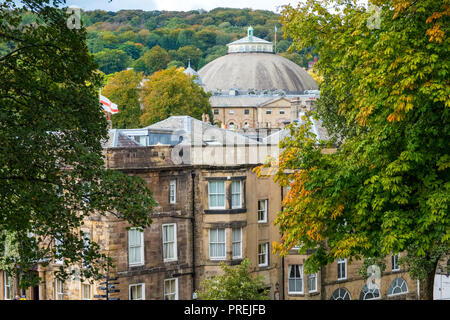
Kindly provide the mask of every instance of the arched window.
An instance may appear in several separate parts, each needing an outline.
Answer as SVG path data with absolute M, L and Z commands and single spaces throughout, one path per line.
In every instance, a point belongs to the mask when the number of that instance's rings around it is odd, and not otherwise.
M 330 299 L 331 300 L 351 300 L 351 298 L 349 292 L 344 288 L 337 288 L 333 293 Z
M 234 129 L 234 122 L 230 122 L 229 125 L 229 129 L 232 130 Z
M 392 281 L 390 286 L 388 290 L 388 296 L 396 295 L 405 294 L 408 292 L 408 288 L 405 280 L 401 278 L 397 278 Z
M 379 299 L 380 297 L 380 292 L 378 287 L 376 284 L 372 284 L 372 288 L 370 290 L 366 283 L 366 285 L 362 288 L 360 295 L 360 300 L 368 300 Z

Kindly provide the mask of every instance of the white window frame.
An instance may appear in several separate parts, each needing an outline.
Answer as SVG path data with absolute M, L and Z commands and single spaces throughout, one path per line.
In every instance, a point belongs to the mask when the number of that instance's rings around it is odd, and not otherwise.
M 4 300 L 11 300 L 13 299 L 13 278 L 8 275 L 6 271 L 4 271 L 3 274 L 4 292 Z M 9 289 L 9 299 L 7 292 Z M 10 282 L 9 280 L 12 280 L 10 284 Z
M 316 273 L 312 274 L 308 274 L 308 291 L 309 293 L 313 293 L 318 292 L 317 283 L 318 285 L 317 278 L 318 278 L 318 274 Z M 314 280 L 314 284 L 315 288 L 314 290 L 311 290 L 310 281 L 313 277 Z
M 392 254 L 391 261 L 392 272 L 393 271 L 400 271 L 400 266 L 398 260 L 400 256 L 400 254 Z
M 208 181 L 208 203 L 209 209 L 225 209 L 226 207 L 226 189 L 225 180 L 216 180 L 212 181 Z M 223 183 L 223 206 L 211 206 L 211 195 L 221 196 L 222 194 L 222 193 L 211 193 L 211 184 L 214 183 Z
M 242 208 L 242 181 L 240 180 L 235 180 L 231 182 L 231 208 L 233 209 Z M 239 183 L 239 193 L 237 193 L 233 192 L 233 184 L 237 184 L 235 183 Z M 233 198 L 234 195 L 239 195 L 239 203 L 237 204 L 234 203 Z
M 235 114 L 233 109 L 230 109 L 229 112 L 230 115 L 234 115 Z
M 379 287 L 375 284 L 371 284 L 374 286 L 372 289 L 369 289 L 367 283 L 362 289 L 360 295 L 360 300 L 380 300 L 381 299 L 381 295 Z M 375 296 L 375 293 L 377 293 L 377 296 L 373 298 L 365 298 L 370 294 L 374 296 Z M 362 295 L 362 299 L 361 298 Z
M 177 190 L 176 183 L 178 181 L 174 180 L 170 180 L 169 191 L 169 200 L 170 204 L 176 204 L 176 188 Z
M 400 295 L 404 295 L 408 293 L 409 291 L 409 289 L 407 283 L 402 277 L 397 277 L 399 278 L 395 278 L 390 284 L 388 288 L 388 297 Z M 405 292 L 395 293 L 389 293 L 389 290 L 392 288 L 390 287 L 394 288 L 392 290 L 393 292 L 396 287 L 400 287 L 404 284 L 403 283 L 404 283 L 406 287 L 406 291 Z M 403 281 L 402 283 L 402 285 L 399 286 L 397 282 L 397 280 L 399 280 Z M 393 285 L 394 281 L 396 282 L 394 287 Z
M 330 300 L 351 300 L 351 296 L 349 291 L 345 288 L 337 288 L 332 294 Z M 345 299 L 346 296 L 348 296 L 348 299 Z M 337 296 L 334 295 L 337 294 Z M 341 295 L 342 293 L 342 297 Z
M 89 249 L 91 241 L 92 238 L 91 233 L 86 231 L 83 235 L 83 239 L 84 247 Z M 82 259 L 82 268 L 86 268 L 90 265 L 86 265 L 83 258 Z M 83 255 L 84 257 L 84 252 Z
M 294 264 L 292 265 L 288 265 L 288 294 L 303 294 L 304 292 L 303 272 L 303 265 Z M 296 281 L 300 280 L 301 286 L 301 291 L 292 291 L 289 284 L 291 279 L 295 281 Z M 291 270 L 293 267 L 297 267 L 298 266 L 299 273 L 299 277 L 297 277 L 291 278 Z
M 131 228 L 128 232 L 128 262 L 129 266 L 137 266 L 144 265 L 145 261 L 144 254 L 144 232 L 140 231 L 136 228 Z M 137 245 L 131 246 L 130 241 L 130 233 L 131 231 L 135 231 L 139 232 L 140 236 L 140 245 L 138 246 Z M 136 248 L 140 246 L 140 252 L 141 260 L 136 262 L 131 262 L 131 256 L 130 252 L 132 248 Z
M 224 228 L 213 228 L 209 229 L 209 256 L 210 260 L 225 260 L 226 258 L 226 229 Z M 223 244 L 225 248 L 224 251 L 224 255 L 222 256 L 211 256 L 211 245 L 215 245 L 222 244 L 222 242 L 211 242 L 211 230 L 223 230 L 224 235 L 224 239 Z
M 261 267 L 267 267 L 269 264 L 269 243 L 267 242 L 263 243 L 259 243 L 258 246 L 258 266 Z M 264 263 L 260 263 L 260 256 L 264 256 L 265 260 L 265 262 Z M 263 253 L 261 253 L 260 248 L 263 248 L 260 246 L 262 246 L 265 248 Z
M 63 241 L 60 240 L 55 238 L 54 240 L 55 250 L 55 251 L 58 255 L 59 253 L 58 247 L 62 245 L 63 245 Z M 64 259 L 63 258 L 59 259 L 58 260 L 55 256 L 54 261 L 54 263 L 57 264 L 63 264 Z
M 338 259 L 337 263 L 338 273 L 338 280 L 346 280 L 347 278 L 347 259 L 345 258 L 343 259 Z M 340 265 L 344 264 L 344 275 L 343 277 L 341 273 L 341 277 L 339 277 L 339 273 Z
M 279 110 L 280 114 L 285 114 L 285 110 L 283 109 L 281 109 Z
M 177 300 L 179 299 L 178 294 L 178 278 L 173 278 L 169 279 L 165 279 L 164 282 L 164 300 L 166 300 L 166 296 L 167 296 L 175 294 L 175 299 L 173 300 Z M 170 281 L 175 281 L 175 292 L 173 293 L 167 293 L 166 288 L 166 283 Z M 169 300 L 168 298 L 167 300 Z
M 129 287 L 129 300 L 145 300 L 145 283 L 139 283 L 135 284 L 130 284 Z M 132 287 L 137 287 L 140 286 L 141 288 L 141 299 L 131 299 L 131 293 Z
M 64 282 L 59 279 L 55 279 L 55 300 L 64 300 Z M 61 289 L 61 291 L 58 291 L 58 289 Z M 60 284 L 60 286 L 57 285 Z
M 163 224 L 162 227 L 162 234 L 163 252 L 163 260 L 164 262 L 177 261 L 177 227 L 176 223 L 172 223 L 168 224 Z M 172 240 L 164 241 L 164 236 L 165 228 L 169 228 L 167 227 L 171 227 L 175 228 L 173 233 L 174 237 Z M 172 257 L 164 258 L 166 254 L 165 253 L 165 244 L 173 245 L 173 250 L 174 256 Z
M 243 257 L 242 252 L 242 242 L 243 228 L 241 227 L 239 228 L 232 228 L 232 255 L 232 259 L 240 259 Z M 233 236 L 235 233 L 233 231 L 235 230 L 239 230 L 239 241 L 236 241 L 233 237 Z M 234 250 L 234 246 L 235 244 L 239 244 L 239 251 L 240 255 L 234 255 L 235 251 Z
M 267 223 L 268 213 L 268 199 L 264 199 L 262 200 L 258 200 L 258 223 Z M 263 202 L 264 204 L 264 210 L 261 210 L 260 207 L 260 203 Z M 260 220 L 260 213 L 263 212 L 264 214 L 264 219 Z
M 81 300 L 92 300 L 92 288 L 91 284 L 87 283 L 81 283 L 80 288 L 80 292 Z M 85 287 L 86 286 L 88 286 L 89 298 L 85 298 L 84 293 L 86 292 Z
M 272 110 L 270 109 L 266 109 L 266 114 L 272 114 Z
M 91 182 L 89 181 L 85 181 L 83 182 L 82 183 L 82 203 L 84 207 L 87 207 L 90 202 L 91 193 L 89 192 L 85 192 L 84 188 L 86 187 L 84 186 L 88 186 L 89 189 L 91 186 Z

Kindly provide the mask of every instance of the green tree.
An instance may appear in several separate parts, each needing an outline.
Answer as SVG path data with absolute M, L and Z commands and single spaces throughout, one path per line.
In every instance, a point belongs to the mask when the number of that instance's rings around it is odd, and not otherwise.
M 137 44 L 130 41 L 128 41 L 124 43 L 120 45 L 119 45 L 118 49 L 123 51 L 128 55 L 134 60 L 138 59 L 142 55 L 143 47 Z
M 150 75 L 159 70 L 165 69 L 170 61 L 170 57 L 166 50 L 157 45 L 152 48 L 144 53 L 142 57 L 137 60 L 134 65 L 135 70 L 139 72 L 144 72 L 145 75 Z
M 188 45 L 190 45 L 194 34 L 194 31 L 193 31 L 189 29 L 185 29 L 181 31 L 180 31 L 178 35 L 177 42 L 180 47 Z
M 291 187 L 276 220 L 282 234 L 282 240 L 273 247 L 282 254 L 286 254 L 289 248 L 300 243 L 302 252 L 308 249 L 316 249 L 305 264 L 308 273 L 339 258 L 372 259 L 382 258 L 392 253 L 407 251 L 411 276 L 421 280 L 421 299 L 432 299 L 434 275 L 438 257 L 444 252 L 449 252 L 450 220 L 448 209 L 450 198 L 449 170 L 450 166 L 449 144 L 450 138 L 450 98 L 449 73 L 448 6 L 444 1 L 426 0 L 418 2 L 409 0 L 394 1 L 384 0 L 371 1 L 379 7 L 379 19 L 371 12 L 351 1 L 330 1 L 309 0 L 295 8 L 285 6 L 282 16 L 284 30 L 298 50 L 315 46 L 320 58 L 316 69 L 323 78 L 320 101 L 340 116 L 324 117 L 325 126 L 338 128 L 334 143 L 339 142 L 339 149 L 335 153 L 325 152 L 329 144 L 316 140 L 310 130 L 311 124 L 305 116 L 303 125 L 291 127 L 292 136 L 280 144 L 283 149 L 276 178 L 279 184 Z M 370 23 L 379 21 L 379 27 Z M 334 10 L 328 10 L 328 3 Z
M 194 44 L 199 48 L 203 50 L 205 50 L 210 47 L 214 46 L 216 43 L 216 34 L 215 32 L 208 29 L 202 29 L 194 34 Z
M 139 128 L 139 119 L 141 112 L 139 98 L 139 90 L 140 84 L 143 79 L 143 73 L 136 73 L 133 69 L 127 70 L 116 73 L 112 78 L 110 78 L 107 84 L 102 90 L 102 94 L 118 105 L 119 109 L 118 113 L 112 115 L 112 124 L 113 128 Z
M 118 41 L 122 43 L 129 41 L 132 42 L 136 42 L 137 38 L 137 36 L 133 31 L 129 30 L 121 33 L 117 36 Z
M 121 50 L 115 49 L 106 49 L 94 54 L 95 60 L 99 66 L 99 69 L 106 74 L 109 74 L 124 70 L 129 66 L 131 62 L 131 58 L 128 54 Z
M 190 61 L 191 65 L 194 69 L 198 69 L 198 64 L 202 56 L 203 55 L 201 50 L 193 46 L 185 46 L 180 48 L 176 51 L 170 51 L 172 55 L 172 59 L 175 60 L 181 61 L 183 63 L 183 67 L 188 65 L 188 61 Z
M 233 267 L 228 266 L 224 263 L 221 263 L 222 275 L 217 275 L 209 279 L 204 280 L 201 284 L 201 289 L 198 293 L 198 298 L 202 300 L 268 300 L 268 291 L 264 282 L 262 276 L 253 277 L 250 272 L 251 268 L 251 261 L 246 258 L 238 265 Z
M 5 239 L 16 254 L 0 257 L 1 268 L 20 279 L 19 284 L 22 288 L 38 284 L 39 278 L 29 271 L 39 262 L 45 266 L 54 259 L 64 259 L 64 263 L 55 272 L 57 277 L 64 279 L 78 270 L 80 278 L 97 278 L 104 268 L 112 263 L 94 241 L 87 249 L 80 228 L 85 218 L 96 216 L 114 216 L 127 221 L 133 226 L 143 228 L 151 224 L 149 214 L 155 204 L 150 191 L 142 179 L 104 168 L 101 141 L 108 138 L 107 124 L 98 102 L 98 90 L 101 80 L 95 63 L 86 45 L 86 29 L 67 28 L 68 17 L 65 10 L 60 10 L 51 5 L 61 6 L 63 1 L 28 0 L 26 8 L 17 7 L 14 0 L 5 0 L 0 5 L 0 42 L 9 41 L 15 46 L 12 51 L 0 57 L 0 138 L 2 142 L 0 148 L 0 240 L 3 245 Z M 38 15 L 41 21 L 35 27 L 18 29 L 21 15 L 26 10 Z M 81 268 L 82 258 L 86 268 Z
M 179 68 L 179 67 L 183 67 L 185 66 L 183 62 L 181 61 L 175 60 L 173 60 L 169 62 L 167 66 L 168 69 L 172 67 Z
M 116 49 L 119 43 L 119 39 L 118 38 L 113 32 L 109 31 L 105 31 L 101 33 L 102 42 L 104 43 L 106 48 L 112 49 Z
M 209 98 L 210 94 L 206 93 L 202 88 L 193 81 L 195 80 L 181 71 L 184 69 L 176 69 L 172 68 L 154 73 L 145 83 L 141 92 L 141 101 L 144 108 L 140 120 L 141 126 L 147 126 L 165 119 L 174 115 L 188 115 L 200 120 L 203 113 L 207 113 L 213 120 Z

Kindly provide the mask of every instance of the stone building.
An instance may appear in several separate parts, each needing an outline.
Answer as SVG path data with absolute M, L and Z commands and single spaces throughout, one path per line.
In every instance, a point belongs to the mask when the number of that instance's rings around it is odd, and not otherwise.
M 246 257 L 252 261 L 252 273 L 263 277 L 271 299 L 301 300 L 358 299 L 418 299 L 418 282 L 409 277 L 408 271 L 399 266 L 397 257 L 386 257 L 386 269 L 375 287 L 369 286 L 358 272 L 362 265 L 361 261 L 338 260 L 324 267 L 315 274 L 309 275 L 304 272 L 304 264 L 308 254 L 299 254 L 295 247 L 285 258 L 272 254 L 271 243 L 280 240 L 279 230 L 273 223 L 287 190 L 275 183 L 270 175 L 258 179 L 252 169 L 268 157 L 278 157 L 278 142 L 289 133 L 284 128 L 258 141 L 229 130 L 225 130 L 186 116 L 175 116 L 143 129 L 110 130 L 108 140 L 103 143 L 106 167 L 143 178 L 152 192 L 158 204 L 152 214 L 152 225 L 142 232 L 133 229 L 127 230 L 128 224 L 115 218 L 92 216 L 86 220 L 82 230 L 108 254 L 112 257 L 116 267 L 110 274 L 118 278 L 116 287 L 121 291 L 111 296 L 122 300 L 135 299 L 190 299 L 203 280 L 220 272 L 220 262 L 237 265 Z M 25 292 L 27 299 L 46 300 L 89 300 L 102 293 L 99 282 L 91 284 L 75 278 L 62 282 L 54 278 L 54 272 L 61 262 L 55 261 L 45 268 L 38 264 L 36 270 L 44 281 L 40 285 Z M 13 299 L 15 281 L 0 271 L 0 299 Z M 312 129 L 319 139 L 327 139 L 326 133 L 319 120 L 314 120 Z M 308 110 L 307 106 L 299 105 L 295 111 L 302 115 Z M 448 263 L 446 259 L 440 265 L 443 273 L 448 272 Z
M 252 27 L 248 27 L 248 36 L 228 44 L 228 54 L 212 61 L 198 71 L 199 78 L 205 90 L 212 93 L 210 100 L 215 122 L 224 128 L 233 130 L 253 128 L 257 130 L 261 128 L 268 129 L 278 129 L 283 128 L 286 121 L 290 122 L 299 117 L 291 112 L 291 103 L 293 99 L 300 100 L 305 103 L 313 103 L 318 94 L 318 85 L 305 70 L 293 62 L 274 53 L 272 43 L 254 36 Z
M 419 297 L 419 292 L 418 281 L 410 278 L 407 270 L 403 269 L 398 262 L 398 256 L 389 256 L 385 258 L 385 262 L 386 268 L 377 281 L 375 276 L 365 280 L 358 272 L 363 266 L 363 261 L 357 260 L 340 259 L 324 267 L 318 272 L 314 274 L 307 274 L 304 270 L 304 264 L 309 255 L 300 254 L 294 247 L 290 252 L 283 260 L 284 270 L 283 269 L 284 283 L 284 298 L 287 300 L 373 300 L 377 299 L 390 300 L 417 300 Z
M 99 243 L 104 252 L 113 258 L 115 268 L 109 275 L 118 278 L 116 287 L 120 292 L 113 294 L 112 298 L 129 299 L 190 299 L 203 280 L 221 272 L 220 263 L 224 262 L 230 265 L 238 264 L 247 256 L 252 262 L 252 272 L 262 276 L 273 298 L 282 279 L 280 275 L 280 258 L 271 254 L 270 244 L 279 238 L 279 232 L 273 224 L 274 214 L 280 209 L 281 193 L 273 190 L 281 190 L 272 179 L 258 179 L 252 169 L 266 157 L 270 150 L 261 143 L 231 131 L 215 127 L 190 117 L 170 117 L 147 128 L 132 130 L 109 130 L 109 140 L 104 143 L 105 164 L 108 168 L 144 178 L 158 205 L 151 214 L 152 224 L 142 232 L 134 229 L 127 230 L 128 223 L 113 217 L 92 216 L 86 220 L 82 231 L 88 234 L 90 239 Z M 100 283 L 83 283 L 75 277 L 67 280 L 63 283 L 54 277 L 54 272 L 61 262 L 56 261 L 44 268 L 38 264 L 37 271 L 43 280 L 36 290 L 39 300 L 66 300 L 95 299 L 94 295 L 103 294 L 99 289 Z M 26 294 L 29 300 L 34 298 L 32 288 Z M 7 279 L 1 282 L 5 289 L 9 284 Z

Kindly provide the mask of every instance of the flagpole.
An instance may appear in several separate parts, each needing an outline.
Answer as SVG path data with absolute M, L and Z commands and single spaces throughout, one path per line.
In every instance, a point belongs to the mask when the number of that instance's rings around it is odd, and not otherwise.
M 277 52 L 277 28 L 275 24 L 275 55 Z

